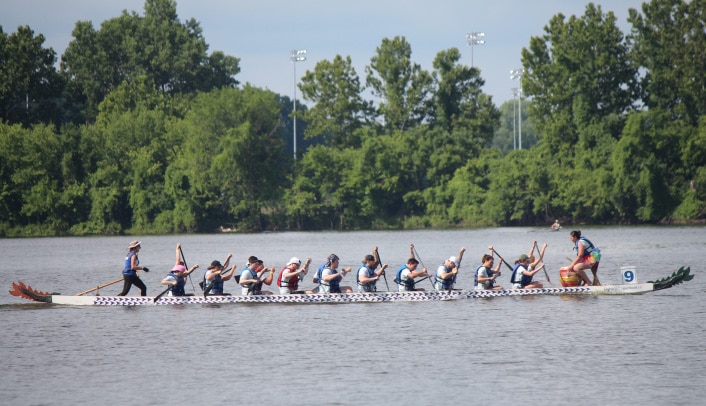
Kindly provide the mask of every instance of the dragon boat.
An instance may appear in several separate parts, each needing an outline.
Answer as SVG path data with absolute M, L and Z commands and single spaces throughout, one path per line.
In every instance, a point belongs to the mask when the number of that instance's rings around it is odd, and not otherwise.
M 323 294 L 304 294 L 240 296 L 165 296 L 149 297 L 82 295 L 64 295 L 36 290 L 21 282 L 14 282 L 9 294 L 32 301 L 60 305 L 87 306 L 127 306 L 240 303 L 361 303 L 415 301 L 438 301 L 511 296 L 548 295 L 620 295 L 641 294 L 666 289 L 692 279 L 689 267 L 682 267 L 671 275 L 656 281 L 595 286 L 582 286 L 548 287 L 536 289 L 474 290 L 426 291 Z

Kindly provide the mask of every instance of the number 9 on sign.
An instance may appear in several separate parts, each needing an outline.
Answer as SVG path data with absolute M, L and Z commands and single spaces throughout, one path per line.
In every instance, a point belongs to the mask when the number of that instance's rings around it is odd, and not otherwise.
M 637 283 L 637 280 L 635 267 L 629 266 L 631 267 L 621 267 L 621 275 L 622 281 L 624 284 L 628 284 Z

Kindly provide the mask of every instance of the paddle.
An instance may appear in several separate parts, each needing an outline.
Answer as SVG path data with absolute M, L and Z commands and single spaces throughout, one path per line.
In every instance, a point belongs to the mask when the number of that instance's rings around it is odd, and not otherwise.
M 493 246 L 488 246 L 489 250 L 497 255 L 504 264 L 505 264 L 512 272 L 513 268 L 507 261 L 506 262 L 499 252 L 496 251 Z
M 386 276 L 385 269 L 388 265 L 384 265 L 382 268 L 382 274 L 384 278 L 386 286 L 387 291 L 390 292 L 388 282 Z M 374 249 L 375 258 L 377 262 L 378 266 L 382 264 L 380 258 L 378 250 L 378 249 L 377 245 Z
M 189 269 L 186 262 L 181 246 L 179 243 L 179 248 L 181 259 L 186 270 L 187 269 L 188 270 Z M 192 290 L 195 294 L 195 288 L 192 280 L 189 273 L 188 277 L 190 282 L 192 286 Z
M 153 302 L 155 302 L 160 299 L 163 295 L 170 291 L 173 287 L 171 284 L 167 289 L 162 292 L 153 299 Z
M 426 269 L 426 267 L 423 262 L 421 258 L 413 244 L 410 244 L 411 247 L 413 252 L 413 256 L 417 258 L 422 265 L 423 268 Z M 435 288 L 434 284 L 431 279 L 430 276 L 428 276 L 415 282 L 415 287 L 417 283 L 422 281 L 425 279 L 429 279 L 429 280 L 433 290 Z
M 546 270 L 546 267 L 542 267 L 543 270 L 548 283 L 552 284 L 552 283 Z M 538 247 L 537 249 L 536 241 L 535 241 L 532 252 L 534 253 L 535 249 L 536 249 L 539 251 Z M 540 250 L 539 255 L 540 254 L 539 260 L 541 261 L 544 258 Z
M 76 294 L 75 296 L 81 296 L 87 293 L 89 293 L 93 291 L 98 290 L 104 287 L 106 287 L 124 280 L 124 276 L 120 278 L 115 280 L 85 291 Z

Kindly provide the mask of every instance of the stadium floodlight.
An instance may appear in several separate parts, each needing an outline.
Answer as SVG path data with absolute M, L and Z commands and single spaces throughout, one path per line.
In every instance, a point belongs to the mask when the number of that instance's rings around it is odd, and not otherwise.
M 511 80 L 519 80 L 519 88 L 517 94 L 518 98 L 518 129 L 519 127 L 518 134 L 518 145 L 519 149 L 522 149 L 521 133 L 522 123 L 521 109 L 522 91 L 522 77 L 524 73 L 524 69 L 520 68 L 521 69 L 515 69 L 510 71 Z
M 471 67 L 475 66 L 474 65 L 473 56 L 473 49 L 475 45 L 481 45 L 485 44 L 485 40 L 483 38 L 485 37 L 485 33 L 481 32 L 471 32 L 466 35 L 467 43 L 471 48 Z
M 306 60 L 306 50 L 292 50 L 291 53 L 290 59 L 293 65 L 294 81 L 293 113 L 293 152 L 294 160 L 298 159 L 297 158 L 297 137 L 296 122 L 297 124 L 296 115 L 296 90 L 297 86 L 296 67 L 296 62 L 301 62 Z

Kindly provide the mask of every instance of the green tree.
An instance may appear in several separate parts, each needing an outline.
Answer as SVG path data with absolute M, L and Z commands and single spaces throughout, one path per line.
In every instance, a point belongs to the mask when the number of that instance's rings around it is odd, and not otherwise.
M 700 118 L 706 113 L 706 58 L 706 22 L 703 11 L 706 7 L 706 0 L 653 0 L 642 4 L 642 15 L 636 9 L 630 9 L 628 21 L 634 25 L 629 39 L 633 45 L 633 57 L 646 71 L 642 79 L 643 101 L 651 109 L 659 108 L 669 112 L 672 119 L 683 120 L 696 127 Z
M 61 118 L 59 107 L 61 95 L 63 88 L 63 80 L 54 67 L 56 60 L 56 55 L 52 48 L 43 48 L 45 37 L 41 34 L 35 36 L 29 26 L 20 26 L 16 32 L 9 35 L 5 34 L 0 25 L 0 119 L 9 124 L 19 123 L 28 126 L 39 123 L 51 123 L 58 124 Z
M 304 118 L 307 123 L 306 138 L 322 136 L 328 145 L 339 148 L 352 147 L 360 147 L 360 135 L 357 131 L 371 119 L 373 109 L 371 103 L 363 100 L 360 81 L 353 67 L 349 55 L 345 60 L 338 54 L 332 61 L 323 60 L 318 62 L 313 72 L 307 71 L 299 85 L 303 99 L 313 102 L 314 106 L 304 112 Z
M 176 4 L 173 0 L 146 0 L 144 18 L 135 13 L 129 14 L 125 11 L 119 17 L 104 21 L 100 30 L 95 30 L 90 22 L 78 22 L 73 32 L 73 38 L 62 57 L 61 69 L 68 82 L 67 88 L 74 118 L 83 121 L 92 121 L 97 114 L 98 104 L 124 81 L 132 81 L 145 74 L 161 92 L 172 94 L 199 91 L 208 91 L 217 87 L 232 87 L 239 83 L 232 78 L 239 72 L 238 59 L 216 52 L 209 57 L 206 53 L 208 46 L 205 42 L 199 24 L 192 19 L 183 24 L 177 19 Z
M 384 127 L 390 132 L 397 130 L 405 130 L 415 127 L 430 117 L 430 98 L 433 88 L 433 77 L 417 64 L 411 62 L 411 47 L 404 37 L 397 36 L 391 40 L 385 37 L 380 45 L 376 50 L 376 54 L 370 59 L 370 65 L 366 66 L 366 84 L 371 88 L 373 95 L 381 99 L 379 103 L 378 114 L 384 118 Z
M 460 52 L 456 47 L 438 53 L 433 62 L 434 71 L 432 75 L 437 83 L 433 98 L 434 102 L 434 124 L 449 132 L 462 129 L 469 133 L 469 137 L 477 140 L 481 147 L 486 145 L 493 135 L 493 128 L 497 125 L 499 114 L 490 97 L 482 92 L 483 80 L 478 69 L 465 66 L 458 63 L 460 59 Z
M 571 16 L 567 22 L 562 14 L 555 15 L 545 27 L 546 35 L 531 38 L 529 48 L 522 49 L 522 61 L 526 72 L 521 78 L 523 92 L 532 99 L 530 114 L 539 133 L 552 153 L 572 156 L 573 148 L 578 144 L 582 129 L 601 121 L 606 116 L 623 114 L 632 110 L 637 94 L 637 68 L 631 63 L 628 47 L 616 23 L 616 18 L 612 12 L 604 14 L 599 6 L 589 3 L 582 17 Z M 619 129 L 612 137 L 619 137 Z M 596 140 L 585 140 L 589 145 Z
M 279 118 L 280 106 L 273 93 L 246 85 L 243 90 L 231 89 L 222 89 L 199 95 L 182 123 L 175 128 L 174 140 L 180 143 L 179 152 L 167 175 L 169 182 L 167 189 L 174 193 L 173 198 L 180 201 L 177 212 L 185 215 L 186 221 L 175 219 L 172 223 L 191 227 L 193 217 L 199 230 L 211 230 L 220 225 L 231 225 L 247 230 L 261 230 L 267 228 L 268 214 L 274 210 L 282 194 L 287 178 L 281 174 L 289 172 L 290 160 L 285 156 Z
M 301 159 L 297 161 L 291 181 L 292 186 L 286 190 L 284 197 L 285 207 L 297 229 L 344 229 L 347 222 L 343 212 L 347 202 L 347 194 L 342 186 L 344 179 L 344 173 L 348 172 L 351 165 L 350 156 L 352 152 L 348 149 L 342 149 L 321 145 L 317 145 L 308 149 Z

